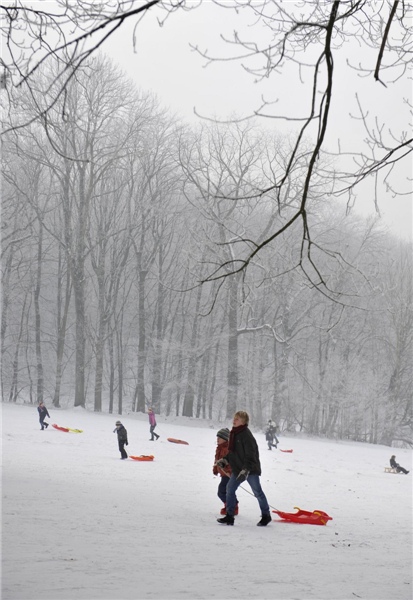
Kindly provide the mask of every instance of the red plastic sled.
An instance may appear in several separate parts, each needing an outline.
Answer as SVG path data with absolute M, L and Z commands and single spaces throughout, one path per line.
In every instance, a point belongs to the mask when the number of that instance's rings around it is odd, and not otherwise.
M 292 449 L 286 450 L 284 450 L 280 449 L 281 453 L 282 452 L 292 453 L 293 451 Z
M 139 461 L 152 461 L 154 460 L 154 456 L 152 455 L 145 455 L 135 456 L 129 455 L 131 459 Z
M 59 425 L 53 424 L 52 423 L 52 427 L 53 427 L 58 430 L 65 432 L 69 432 L 69 429 L 67 428 L 57 426 Z
M 167 438 L 168 441 L 173 443 L 180 444 L 189 445 L 188 442 L 181 440 L 173 438 Z
M 295 513 L 286 513 L 281 511 L 275 510 L 272 511 L 280 516 L 283 521 L 278 522 L 291 522 L 307 524 L 320 525 L 326 525 L 329 520 L 334 520 L 328 514 L 323 511 L 315 511 L 311 512 L 302 510 L 297 507 L 293 507 L 299 512 Z

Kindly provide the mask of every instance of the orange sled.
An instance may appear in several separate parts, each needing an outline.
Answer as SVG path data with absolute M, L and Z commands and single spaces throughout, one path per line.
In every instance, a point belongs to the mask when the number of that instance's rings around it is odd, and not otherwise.
M 68 428 L 60 427 L 56 424 L 52 424 L 52 427 L 58 430 L 65 432 L 69 432 L 69 429 Z
M 278 522 L 291 522 L 307 524 L 320 525 L 326 525 L 328 521 L 333 519 L 328 514 L 323 511 L 315 511 L 311 512 L 302 510 L 297 507 L 293 507 L 299 512 L 295 513 L 287 513 L 280 511 L 274 510 L 272 511 L 280 516 L 283 521 Z
M 293 451 L 292 449 L 286 450 L 284 450 L 280 449 L 281 453 L 282 452 L 292 453 Z
M 146 455 L 134 456 L 130 455 L 129 457 L 134 460 L 141 461 L 152 461 L 154 460 L 154 456 L 152 455 Z
M 173 438 L 167 438 L 168 441 L 173 443 L 180 444 L 189 445 L 188 442 L 181 440 Z

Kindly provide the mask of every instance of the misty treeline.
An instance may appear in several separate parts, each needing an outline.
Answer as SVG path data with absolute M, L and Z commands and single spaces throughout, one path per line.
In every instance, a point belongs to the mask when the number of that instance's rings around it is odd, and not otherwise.
M 412 334 L 412 258 L 410 245 L 392 237 L 377 224 L 348 216 L 331 196 L 333 181 L 323 177 L 323 155 L 311 187 L 308 218 L 312 239 L 312 255 L 304 255 L 302 226 L 292 227 L 260 251 L 244 270 L 234 274 L 235 245 L 249 254 L 275 224 L 279 229 L 297 207 L 307 165 L 304 151 L 289 168 L 281 199 L 273 189 L 285 172 L 291 153 L 290 137 L 259 127 L 257 123 L 203 124 L 190 128 L 163 109 L 154 95 L 136 89 L 108 59 L 100 55 L 78 71 L 50 112 L 27 127 L 8 132 L 3 145 L 1 381 L 2 401 L 88 407 L 98 412 L 146 411 L 150 405 L 156 413 L 220 420 L 229 419 L 236 409 L 246 409 L 258 428 L 270 417 L 284 430 L 385 444 L 397 441 L 411 444 Z M 30 93 L 22 92 L 17 109 L 26 115 L 37 114 L 54 73 L 44 69 Z

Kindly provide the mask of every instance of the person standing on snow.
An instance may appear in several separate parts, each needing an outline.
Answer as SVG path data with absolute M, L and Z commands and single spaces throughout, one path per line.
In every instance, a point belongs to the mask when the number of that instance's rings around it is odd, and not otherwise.
M 234 519 L 236 504 L 236 498 L 235 493 L 240 484 L 247 480 L 259 504 L 262 515 L 261 520 L 256 524 L 259 526 L 267 526 L 271 521 L 270 508 L 260 483 L 261 468 L 259 458 L 259 452 L 257 442 L 248 427 L 249 421 L 249 416 L 247 412 L 243 411 L 239 411 L 234 414 L 233 423 L 233 427 L 230 433 L 229 442 L 229 451 L 226 457 L 219 460 L 216 465 L 223 469 L 229 463 L 232 469 L 232 473 L 229 481 L 227 485 L 227 515 L 217 521 L 222 524 L 234 525 Z
M 396 456 L 394 455 L 392 455 L 390 459 L 390 464 L 392 468 L 396 469 L 397 472 L 401 472 L 405 474 L 406 474 L 410 473 L 404 468 L 399 465 L 395 460 Z
M 270 419 L 268 422 L 268 426 L 266 432 L 266 439 L 268 443 L 268 449 L 272 451 L 272 447 L 278 448 L 277 447 L 279 441 L 276 435 L 276 427 L 273 421 Z M 275 440 L 275 445 L 274 443 Z
M 227 506 L 226 499 L 226 489 L 232 472 L 231 467 L 228 463 L 223 470 L 217 466 L 217 461 L 226 456 L 228 452 L 228 443 L 230 432 L 228 428 L 222 428 L 217 433 L 217 444 L 213 469 L 214 475 L 221 475 L 221 480 L 218 487 L 217 495 L 224 504 L 224 508 L 222 508 L 220 512 L 222 515 L 226 515 L 226 510 Z M 235 515 L 238 515 L 238 500 L 236 499 Z
M 127 447 L 128 443 L 127 431 L 126 429 L 120 421 L 116 421 L 116 427 L 114 431 L 115 432 L 117 433 L 119 450 L 121 454 L 121 460 L 127 459 L 129 457 L 128 456 L 124 448 L 125 444 Z
M 271 452 L 273 445 L 276 449 L 277 448 L 277 444 L 274 444 L 274 437 L 272 431 L 271 432 L 270 428 L 267 428 L 265 432 L 265 435 L 268 446 L 268 450 L 270 450 Z
M 148 441 L 154 441 L 154 436 L 156 437 L 156 441 L 160 436 L 156 433 L 154 431 L 157 424 L 156 421 L 155 415 L 152 409 L 150 407 L 148 410 L 150 429 L 151 439 Z
M 43 402 L 40 402 L 37 411 L 38 409 L 39 417 L 39 421 L 41 426 L 41 430 L 45 430 L 43 429 L 46 428 L 50 425 L 43 420 L 47 417 L 50 418 L 48 411 Z

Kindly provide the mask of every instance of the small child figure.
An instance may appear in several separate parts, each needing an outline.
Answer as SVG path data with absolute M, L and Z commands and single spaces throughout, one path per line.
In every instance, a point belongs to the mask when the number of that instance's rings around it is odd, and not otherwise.
M 226 488 L 232 472 L 230 465 L 228 464 L 222 469 L 216 465 L 217 461 L 226 456 L 228 452 L 228 441 L 230 432 L 228 428 L 222 428 L 217 433 L 217 446 L 215 454 L 215 460 L 213 470 L 214 475 L 221 474 L 221 480 L 219 485 L 217 495 L 224 504 L 224 506 L 219 513 L 226 516 Z M 238 501 L 236 498 L 236 503 L 235 514 L 238 515 Z
M 50 418 L 48 411 L 43 402 L 40 402 L 38 408 L 39 417 L 39 421 L 41 426 L 41 430 L 45 430 L 43 429 L 46 428 L 50 425 L 43 420 L 47 417 Z
M 395 460 L 396 456 L 394 455 L 392 455 L 390 459 L 390 463 L 391 467 L 396 469 L 397 472 L 401 472 L 405 474 L 406 474 L 410 473 L 404 468 L 399 465 Z
M 152 408 L 149 408 L 148 411 L 149 418 L 150 428 L 151 439 L 148 441 L 154 441 L 154 436 L 155 436 L 157 441 L 160 436 L 154 431 L 157 424 L 156 421 L 155 415 Z
M 116 427 L 114 431 L 115 432 L 117 432 L 118 440 L 119 451 L 121 452 L 121 460 L 127 459 L 129 457 L 128 456 L 124 448 L 124 445 L 128 446 L 128 442 L 127 431 L 126 429 L 120 421 L 116 421 Z
M 268 422 L 268 426 L 265 433 L 266 437 L 266 440 L 268 444 L 268 449 L 272 451 L 272 447 L 275 447 L 277 450 L 277 446 L 279 442 L 279 441 L 276 435 L 276 427 L 271 418 Z M 275 445 L 274 443 L 275 440 Z

